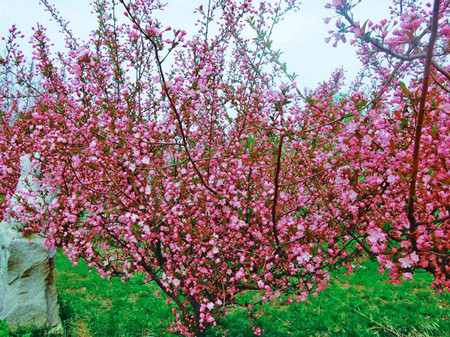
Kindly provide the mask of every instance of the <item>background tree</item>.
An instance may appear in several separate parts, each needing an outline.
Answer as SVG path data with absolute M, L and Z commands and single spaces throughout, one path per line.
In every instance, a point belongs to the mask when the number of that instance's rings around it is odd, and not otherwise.
M 21 116 L 21 111 L 27 111 L 30 106 L 34 103 L 34 96 L 32 88 L 36 85 L 33 79 L 33 66 L 26 62 L 18 44 L 17 40 L 24 37 L 16 27 L 10 28 L 10 35 L 8 39 L 3 38 L 6 43 L 5 55 L 0 55 L 0 161 L 0 206 L 0 219 L 6 216 L 5 211 L 10 199 L 16 188 L 20 174 L 20 157 L 23 152 L 18 145 L 20 137 L 14 130 L 14 121 Z
M 295 2 L 209 1 L 197 9 L 199 31 L 188 38 L 185 31 L 164 25 L 156 15 L 164 6 L 158 1 L 97 1 L 93 3 L 99 25 L 88 42 L 77 41 L 50 3 L 42 1 L 67 32 L 67 50 L 52 55 L 43 26 L 36 26 L 33 37 L 34 78 L 40 79 L 40 88 L 32 87 L 33 78 L 18 72 L 15 79 L 37 97 L 26 109 L 3 98 L 2 114 L 18 116 L 12 125 L 2 118 L 1 127 L 10 133 L 2 135 L 2 167 L 12 169 L 19 153 L 40 154 L 35 158 L 42 200 L 50 200 L 38 208 L 24 201 L 14 215 L 26 224 L 25 230 L 46 234 L 49 246 L 60 246 L 72 260 L 85 259 L 103 275 L 128 277 L 139 272 L 154 282 L 176 306 L 174 327 L 183 334 L 201 336 L 207 326 L 214 325 L 244 290 L 259 290 L 264 293 L 262 301 L 278 299 L 288 303 L 324 289 L 331 278 L 329 271 L 342 266 L 352 267 L 361 257 L 376 257 L 395 283 L 422 267 L 434 275 L 434 287 L 449 288 L 448 250 L 449 246 L 449 99 L 448 90 L 449 2 L 435 0 L 431 9 L 417 1 L 393 1 L 390 18 L 376 24 L 369 22 L 362 25 L 353 18 L 351 1 L 334 1 L 326 6 L 336 10 L 336 30 L 330 38 L 343 42 L 351 32 L 372 83 L 364 88 L 362 81 L 342 96 L 342 72 L 338 72 L 312 92 L 301 92 L 271 47 L 270 36 L 273 27 L 288 10 L 299 8 Z M 2 67 L 7 72 L 26 63 L 14 45 L 19 33 L 13 28 Z M 10 175 L 0 176 L 7 196 L 13 185 Z M 251 28 L 256 39 L 245 37 Z

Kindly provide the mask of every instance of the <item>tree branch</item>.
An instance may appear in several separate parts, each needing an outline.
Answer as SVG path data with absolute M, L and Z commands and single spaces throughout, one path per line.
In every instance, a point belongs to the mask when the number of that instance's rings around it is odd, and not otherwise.
M 441 66 L 434 60 L 431 60 L 432 65 L 442 74 L 449 80 L 450 80 L 450 72 L 446 70 Z
M 182 122 L 181 117 L 176 107 L 168 88 L 162 67 L 162 63 L 158 51 L 158 46 L 154 39 L 145 32 L 136 20 L 131 12 L 130 8 L 125 4 L 124 0 L 119 0 L 122 5 L 124 6 L 132 21 L 137 27 L 140 32 L 144 35 L 147 40 L 149 40 L 153 47 L 157 65 L 162 84 L 162 88 L 166 95 L 169 101 L 169 103 L 175 115 L 181 135 L 182 139 L 183 147 L 189 160 L 191 163 L 195 172 L 199 178 L 202 184 L 205 188 L 217 196 L 218 192 L 208 185 L 192 157 L 189 150 L 185 133 Z
M 410 233 L 414 232 L 417 226 L 417 223 L 414 214 L 414 200 L 416 193 L 416 186 L 419 162 L 420 146 L 423 123 L 425 114 L 425 108 L 428 89 L 430 81 L 430 75 L 432 60 L 434 45 L 437 37 L 437 33 L 439 16 L 439 10 L 440 0 L 434 0 L 432 21 L 431 24 L 431 33 L 428 45 L 427 53 L 425 61 L 422 90 L 419 107 L 417 122 L 415 132 L 412 168 L 411 171 L 411 179 L 409 191 L 409 195 L 407 209 L 407 217 L 410 222 Z M 412 244 L 414 249 L 416 249 L 416 243 L 414 238 L 412 238 Z
M 275 172 L 274 183 L 274 194 L 272 208 L 272 228 L 274 237 L 278 248 L 280 244 L 278 236 L 277 222 L 276 209 L 278 200 L 279 188 L 279 177 L 281 169 L 281 160 L 282 148 L 284 139 L 284 135 L 281 135 L 277 153 L 277 159 Z

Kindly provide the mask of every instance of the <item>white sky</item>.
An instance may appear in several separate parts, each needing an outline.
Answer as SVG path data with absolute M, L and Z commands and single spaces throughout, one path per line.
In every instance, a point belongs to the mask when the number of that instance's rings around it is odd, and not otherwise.
M 340 44 L 337 49 L 325 43 L 324 38 L 328 36 L 327 31 L 333 28 L 333 25 L 325 25 L 323 18 L 332 15 L 332 11 L 324 8 L 324 4 L 332 0 L 303 0 L 302 10 L 296 13 L 292 12 L 286 18 L 274 31 L 273 40 L 273 48 L 283 50 L 282 61 L 286 61 L 289 72 L 294 72 L 299 75 L 297 81 L 299 87 L 315 87 L 317 83 L 328 79 L 331 73 L 337 68 L 343 66 L 346 71 L 347 82 L 352 80 L 358 72 L 360 65 L 355 54 L 355 50 L 350 46 Z M 50 17 L 38 0 L 0 0 L 0 36 L 6 36 L 12 24 L 16 24 L 21 31 L 28 37 L 31 33 L 31 27 L 38 22 L 49 28 L 47 33 L 58 49 L 64 45 L 58 32 L 59 28 L 55 23 L 50 21 Z M 90 0 L 53 0 L 65 19 L 70 21 L 70 26 L 76 35 L 83 38 L 87 37 L 90 31 L 95 25 L 95 19 L 91 13 Z M 201 0 L 166 0 L 169 4 L 166 23 L 175 28 L 193 29 L 196 18 L 192 13 L 193 9 L 201 4 Z M 388 14 L 389 0 L 364 0 L 358 7 L 356 19 L 363 22 L 367 19 L 377 21 Z M 5 42 L 0 40 L 0 51 L 4 49 Z

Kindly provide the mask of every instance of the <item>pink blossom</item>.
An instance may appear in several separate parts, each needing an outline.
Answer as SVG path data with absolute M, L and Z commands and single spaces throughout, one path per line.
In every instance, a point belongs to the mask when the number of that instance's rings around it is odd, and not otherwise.
M 336 8 L 342 7 L 341 6 L 341 0 L 333 0 L 332 2 L 332 6 Z

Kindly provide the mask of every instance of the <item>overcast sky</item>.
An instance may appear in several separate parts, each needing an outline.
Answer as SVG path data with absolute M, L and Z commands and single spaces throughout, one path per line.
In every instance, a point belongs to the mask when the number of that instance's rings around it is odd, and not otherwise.
M 353 79 L 359 70 L 360 64 L 356 57 L 354 48 L 348 45 L 340 45 L 335 49 L 330 44 L 326 44 L 324 40 L 327 35 L 327 30 L 334 28 L 325 24 L 323 19 L 333 13 L 323 7 L 328 0 L 303 0 L 303 6 L 301 11 L 296 13 L 290 13 L 283 22 L 276 27 L 273 37 L 273 43 L 274 49 L 281 49 L 283 53 L 282 60 L 286 62 L 290 72 L 296 72 L 299 76 L 297 80 L 299 87 L 315 87 L 317 83 L 328 79 L 331 73 L 338 67 L 345 67 L 347 80 Z M 16 24 L 22 32 L 29 36 L 31 31 L 31 27 L 38 22 L 48 28 L 50 38 L 55 42 L 56 48 L 61 48 L 63 43 L 59 34 L 59 27 L 50 20 L 50 15 L 44 11 L 44 7 L 40 5 L 38 0 L 0 0 L 0 36 L 6 36 L 11 25 Z M 64 17 L 71 22 L 70 26 L 76 36 L 87 37 L 90 31 L 95 25 L 95 19 L 91 13 L 90 0 L 53 0 Z M 187 30 L 194 28 L 195 17 L 192 13 L 193 9 L 201 4 L 201 0 L 167 0 L 169 4 L 166 21 L 173 27 L 178 27 Z M 388 0 L 365 0 L 358 6 L 357 16 L 358 20 L 363 22 L 367 19 L 377 21 L 388 14 Z M 4 41 L 0 41 L 0 50 L 4 50 Z

